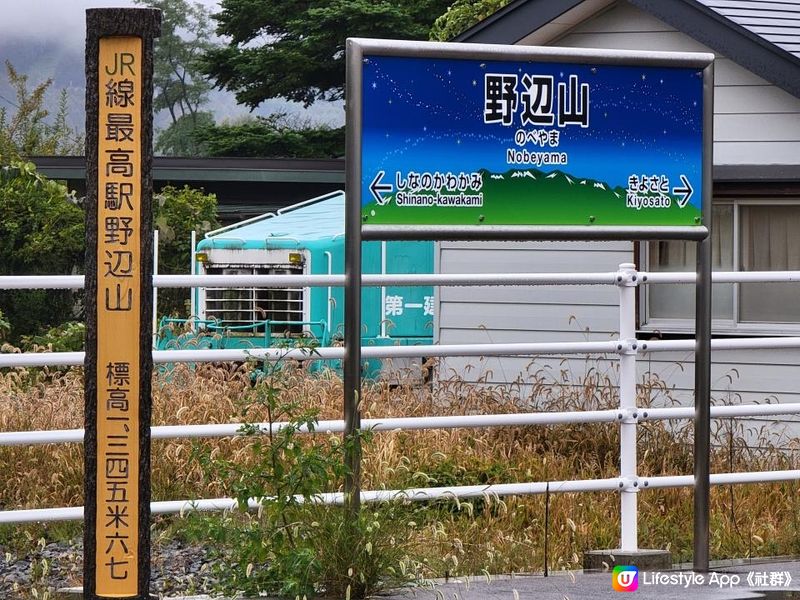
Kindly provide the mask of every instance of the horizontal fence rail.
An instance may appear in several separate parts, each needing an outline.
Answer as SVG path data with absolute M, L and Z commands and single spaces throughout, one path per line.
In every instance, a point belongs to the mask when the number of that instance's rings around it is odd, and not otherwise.
M 502 273 L 480 274 L 420 274 L 406 275 L 396 274 L 386 275 L 370 274 L 362 275 L 362 285 L 370 287 L 396 286 L 511 286 L 546 285 L 615 285 L 620 282 L 621 272 L 601 273 Z M 313 287 L 344 286 L 344 275 L 153 275 L 153 286 L 158 288 L 217 287 L 293 287 L 302 286 Z M 0 290 L 23 289 L 82 289 L 85 284 L 83 275 L 57 276 L 0 276 Z M 711 279 L 715 283 L 800 282 L 800 271 L 752 271 L 748 272 L 714 272 Z M 645 284 L 695 283 L 697 275 L 693 272 L 638 272 L 638 280 Z
M 628 488 L 634 489 L 656 489 L 695 486 L 694 475 L 662 476 L 637 478 L 633 481 L 619 478 L 502 484 L 424 488 L 411 488 L 400 490 L 374 490 L 361 492 L 361 501 L 369 503 L 395 501 L 426 501 L 543 494 L 550 493 L 615 492 Z M 151 502 L 151 514 L 183 514 L 192 512 L 232 511 L 239 506 L 237 500 L 230 498 Z M 61 508 L 0 511 L 0 524 L 79 520 L 83 518 L 83 507 L 65 507 Z M 711 485 L 728 485 L 770 482 L 791 481 L 800 479 L 800 469 L 766 472 L 747 472 L 711 474 Z M 317 494 L 314 499 L 322 504 L 340 505 L 344 503 L 344 494 L 339 492 Z M 248 509 L 257 510 L 263 499 L 251 498 L 248 502 Z
M 694 415 L 694 407 L 666 407 L 662 408 L 641 408 L 633 412 L 617 409 L 589 411 L 520 413 L 478 415 L 376 418 L 362 419 L 362 429 L 378 432 L 438 429 L 533 426 L 537 425 L 582 424 L 615 422 L 632 418 L 639 422 L 650 421 L 692 419 Z M 152 426 L 151 439 L 184 439 L 226 437 L 244 435 L 241 423 Z M 84 429 L 0 432 L 0 446 L 13 446 L 61 443 L 83 443 Z M 721 419 L 792 415 L 800 415 L 800 403 L 781 404 L 756 404 L 711 406 L 711 417 Z M 344 420 L 321 420 L 311 432 L 305 425 L 297 429 L 301 433 L 329 434 L 344 432 Z M 289 424 L 276 422 L 251 424 L 264 433 L 279 431 Z
M 637 550 L 637 495 L 641 490 L 694 486 L 694 475 L 640 477 L 636 470 L 636 427 L 643 422 L 695 418 L 695 407 L 636 407 L 635 368 L 637 357 L 659 352 L 693 352 L 696 340 L 637 340 L 634 325 L 636 286 L 654 284 L 692 284 L 697 279 L 695 273 L 642 272 L 625 263 L 617 271 L 597 273 L 517 273 L 401 275 L 362 275 L 362 286 L 501 286 L 616 285 L 620 293 L 620 334 L 617 339 L 590 342 L 393 346 L 363 346 L 362 357 L 366 359 L 460 356 L 532 356 L 584 354 L 618 355 L 620 363 L 620 407 L 607 410 L 363 419 L 362 428 L 378 432 L 411 430 L 519 426 L 545 426 L 574 423 L 617 423 L 620 428 L 620 477 L 602 479 L 365 491 L 360 494 L 363 502 L 396 500 L 427 501 L 442 499 L 553 493 L 620 492 L 621 548 L 627 551 Z M 321 347 L 313 349 L 259 348 L 244 350 L 154 350 L 153 359 L 156 364 L 236 361 L 343 360 L 344 347 Z M 157 288 L 210 287 L 264 287 L 281 288 L 344 286 L 343 275 L 154 275 L 152 284 Z M 152 439 L 204 438 L 243 435 L 240 423 L 152 426 Z M 800 415 L 800 403 L 724 405 L 711 407 L 711 418 L 720 419 Z M 0 354 L 0 368 L 84 365 L 84 352 Z M 11 446 L 83 442 L 83 429 L 44 431 L 0 432 L 0 446 Z M 0 276 L 0 289 L 82 289 L 84 276 Z M 0 524 L 83 519 L 83 507 L 0 510 Z M 723 338 L 712 340 L 711 350 L 787 349 L 800 347 L 800 336 L 774 337 Z M 230 510 L 237 507 L 236 501 L 229 498 L 155 502 L 150 506 L 153 514 Z M 711 485 L 723 485 L 800 480 L 800 470 L 711 474 Z M 714 283 L 800 282 L 800 271 L 764 271 L 756 272 L 715 272 L 712 276 Z M 312 433 L 337 434 L 345 431 L 343 420 L 320 421 Z M 315 500 L 329 504 L 343 504 L 343 493 L 320 493 Z M 261 499 L 250 499 L 248 506 L 257 509 Z M 257 426 L 264 432 L 271 426 L 264 422 Z M 273 423 L 273 431 L 287 424 Z
M 455 274 L 450 275 L 432 274 L 367 274 L 362 276 L 362 285 L 371 287 L 390 286 L 463 286 L 582 285 L 615 284 L 618 274 L 614 272 L 603 273 L 527 273 Z M 299 275 L 153 275 L 153 285 L 157 288 L 216 287 L 228 288 L 245 287 L 291 287 L 304 286 L 313 287 L 344 286 L 344 275 Z M 0 276 L 0 289 L 83 289 L 84 277 L 80 275 L 70 276 Z
M 489 344 L 453 345 L 373 346 L 362 347 L 362 357 L 367 358 L 406 358 L 454 356 L 499 356 L 571 353 L 615 353 L 619 345 L 617 341 L 595 342 Z M 344 358 L 344 347 L 320 347 L 312 351 L 304 348 L 289 349 L 269 348 L 214 350 L 169 350 L 153 351 L 153 359 L 156 364 L 187 362 L 191 363 L 257 360 L 275 362 L 283 360 L 339 360 Z M 0 354 L 0 367 L 80 366 L 84 361 L 84 352 L 53 352 L 55 353 Z
M 497 343 L 449 345 L 362 346 L 362 358 L 406 358 L 458 356 L 526 356 L 561 354 L 621 354 L 631 351 L 645 353 L 685 351 L 693 351 L 695 346 L 694 340 L 643 340 L 628 339 L 595 342 Z M 230 361 L 243 362 L 250 360 L 277 362 L 283 360 L 309 361 L 316 360 L 341 360 L 344 356 L 344 347 L 319 347 L 312 350 L 301 348 L 290 349 L 268 348 L 213 350 L 153 350 L 153 360 L 155 364 L 226 362 Z M 0 368 L 13 367 L 80 366 L 84 364 L 84 352 L 43 352 L 39 353 L 0 353 Z M 800 348 L 800 336 L 781 337 L 728 338 L 712 340 L 712 350 L 772 349 Z

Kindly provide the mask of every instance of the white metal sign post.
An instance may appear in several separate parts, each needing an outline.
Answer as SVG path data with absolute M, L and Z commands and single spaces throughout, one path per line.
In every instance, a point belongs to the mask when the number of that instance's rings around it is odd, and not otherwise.
M 711 244 L 713 54 L 666 53 L 351 39 L 347 41 L 347 124 L 344 412 L 348 475 L 345 491 L 351 511 L 359 507 L 361 351 L 361 242 L 368 240 L 685 240 L 698 242 L 695 383 L 695 570 L 708 570 Z M 636 472 L 636 336 L 634 316 L 636 277 L 634 264 L 620 275 L 621 436 L 621 549 L 637 550 L 636 503 L 639 483 Z

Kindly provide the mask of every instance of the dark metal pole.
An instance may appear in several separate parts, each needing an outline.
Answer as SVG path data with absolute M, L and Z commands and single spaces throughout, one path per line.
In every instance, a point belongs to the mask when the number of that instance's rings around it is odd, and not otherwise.
M 709 231 L 708 236 L 697 244 L 696 319 L 695 390 L 694 491 L 694 541 L 693 569 L 697 572 L 707 572 L 709 568 L 709 531 L 710 513 L 709 504 L 710 482 L 710 418 L 712 286 L 711 282 L 712 260 L 712 217 L 711 206 L 713 189 L 713 63 L 704 69 L 703 172 L 703 192 L 702 205 L 703 221 Z
M 695 388 L 695 420 L 694 465 L 695 480 L 694 495 L 694 548 L 693 569 L 698 572 L 707 572 L 709 567 L 709 522 L 710 514 L 709 503 L 710 481 L 710 359 L 711 287 L 710 283 L 711 249 L 711 238 L 698 243 L 697 250 L 696 329 Z
M 347 72 L 346 93 L 346 197 L 345 220 L 345 275 L 344 338 L 345 352 L 343 369 L 345 466 L 348 470 L 344 484 L 346 508 L 353 514 L 358 512 L 360 505 L 360 467 L 361 453 L 360 440 L 357 435 L 360 425 L 361 355 L 361 162 L 361 66 L 362 54 L 360 49 L 348 41 L 346 51 Z

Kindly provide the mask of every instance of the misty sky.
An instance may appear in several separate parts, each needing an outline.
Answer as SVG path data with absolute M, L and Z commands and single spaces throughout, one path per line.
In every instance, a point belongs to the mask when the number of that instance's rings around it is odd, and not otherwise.
M 133 7 L 138 6 L 131 0 L 0 0 L 1 11 L 0 26 L 0 36 L 15 39 L 38 38 L 43 36 L 63 40 L 65 46 L 72 47 L 83 44 L 85 33 L 85 9 L 90 8 L 115 7 Z M 218 8 L 218 0 L 193 0 L 206 6 L 212 13 Z
M 74 72 L 82 73 L 85 36 L 85 9 L 105 7 L 133 7 L 138 6 L 131 0 L 0 0 L 0 65 L 8 58 L 16 65 L 15 54 L 26 48 L 38 48 L 46 41 L 46 52 L 58 52 L 62 67 L 65 58 L 75 65 Z M 279 100 L 270 100 L 263 103 L 254 113 L 264 115 L 279 111 L 285 111 L 316 122 L 339 126 L 343 124 L 344 114 L 341 104 L 335 105 L 319 101 L 310 109 L 306 110 L 300 105 Z M 249 114 L 249 109 L 237 106 L 232 94 L 224 92 L 213 92 L 207 108 L 215 113 L 218 120 L 237 117 Z M 83 87 L 83 81 L 64 81 L 55 72 L 57 60 L 42 56 L 36 65 L 43 70 L 35 74 L 37 82 L 47 77 L 55 77 L 55 85 L 70 90 L 70 97 L 80 98 L 81 94 L 74 91 L 74 87 Z M 218 10 L 218 0 L 193 0 L 204 5 L 213 13 Z M 76 101 L 71 101 L 70 109 L 80 110 Z M 4 88 L 5 78 L 3 73 L 0 91 Z
M 63 40 L 65 47 L 75 47 L 83 44 L 85 33 L 85 9 L 105 7 L 133 7 L 138 6 L 131 0 L 0 0 L 2 18 L 0 18 L 0 37 L 23 40 L 44 37 Z M 195 0 L 208 7 L 213 12 L 218 8 L 218 0 Z

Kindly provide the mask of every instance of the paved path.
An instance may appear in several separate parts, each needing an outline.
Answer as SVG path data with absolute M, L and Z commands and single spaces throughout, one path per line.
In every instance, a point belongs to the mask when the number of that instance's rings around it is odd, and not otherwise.
M 638 600 L 648 599 L 669 600 L 701 599 L 728 600 L 765 598 L 785 600 L 795 599 L 800 600 L 800 561 L 728 566 L 720 566 L 714 572 L 716 576 L 713 582 L 709 581 L 713 574 L 705 574 L 703 584 L 696 582 L 685 587 L 667 582 L 655 583 L 653 573 L 639 573 L 638 590 L 628 595 L 613 591 L 611 573 L 557 573 L 549 577 L 535 576 L 498 577 L 489 582 L 483 577 L 474 577 L 469 581 L 463 580 L 437 583 L 434 590 L 419 589 L 403 591 L 381 596 L 382 600 L 596 600 L 608 598 Z M 786 579 L 785 572 L 793 579 L 789 586 L 765 585 L 750 587 L 746 578 L 750 572 L 772 574 L 774 584 Z M 662 572 L 662 576 L 672 576 L 675 580 L 683 574 L 684 578 L 693 576 L 690 571 L 671 570 Z M 737 575 L 741 580 L 732 587 L 720 587 L 719 582 L 724 581 L 734 583 Z M 757 590 L 770 590 L 769 594 L 763 595 Z
M 546 578 L 541 576 L 495 577 L 489 582 L 483 577 L 436 583 L 433 589 L 411 589 L 382 594 L 376 600 L 601 600 L 605 599 L 628 600 L 757 600 L 800 600 L 800 561 L 788 560 L 780 562 L 755 562 L 751 564 L 723 564 L 716 566 L 712 573 L 704 574 L 702 583 L 695 580 L 687 586 L 677 583 L 680 576 L 684 581 L 693 575 L 690 570 L 673 570 L 661 572 L 662 581 L 656 584 L 654 573 L 639 573 L 639 588 L 628 595 L 613 591 L 611 573 L 575 573 L 558 572 Z M 767 578 L 767 585 L 750 586 L 747 579 L 750 572 Z M 184 596 L 180 600 L 210 600 L 208 596 Z M 790 585 L 777 585 L 787 579 L 786 574 L 792 579 Z M 663 578 L 672 578 L 673 582 L 663 581 Z M 773 585 L 768 585 L 771 576 Z

